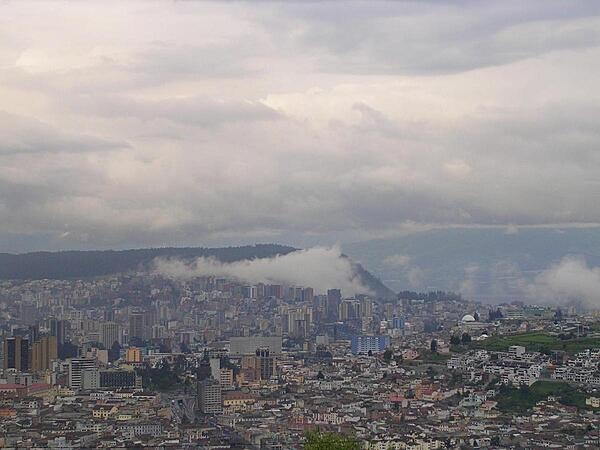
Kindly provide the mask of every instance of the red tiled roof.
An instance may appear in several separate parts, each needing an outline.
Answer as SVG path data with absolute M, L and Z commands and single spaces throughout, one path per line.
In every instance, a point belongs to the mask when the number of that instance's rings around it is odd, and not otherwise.
M 27 386 L 22 385 L 18 384 L 0 384 L 0 391 L 5 390 L 10 390 L 27 389 Z

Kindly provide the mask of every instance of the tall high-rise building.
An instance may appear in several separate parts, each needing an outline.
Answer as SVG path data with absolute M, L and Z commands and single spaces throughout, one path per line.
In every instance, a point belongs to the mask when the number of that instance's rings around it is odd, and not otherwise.
M 4 344 L 4 369 L 13 368 L 23 372 L 29 371 L 30 363 L 29 340 L 20 336 L 10 337 L 5 339 Z
M 327 292 L 327 321 L 337 321 L 338 317 L 338 312 L 339 306 L 341 302 L 341 293 L 340 289 L 329 289 Z
M 242 289 L 242 296 L 245 298 L 249 299 L 253 299 L 257 298 L 257 291 L 256 286 L 249 285 L 247 286 L 242 286 L 241 291 Z
M 121 343 L 120 330 L 118 324 L 113 322 L 106 322 L 101 325 L 101 330 L 100 339 L 101 343 L 106 347 L 104 348 L 110 349 L 115 341 Z
M 129 315 L 129 340 L 136 339 L 143 341 L 146 340 L 145 325 L 146 321 L 145 318 L 145 314 L 141 312 L 134 312 Z
M 270 352 L 269 348 L 260 348 L 256 350 L 255 362 L 256 378 L 263 380 L 267 380 L 271 379 L 274 373 L 275 366 L 275 362 L 274 357 Z
M 36 324 L 29 326 L 29 332 L 28 334 L 30 342 L 34 342 L 38 340 L 40 335 L 39 328 L 39 323 L 36 323 Z
M 51 363 L 58 359 L 58 353 L 57 336 L 47 335 L 41 337 L 32 344 L 31 355 L 31 371 L 36 372 L 46 370 L 51 368 Z
M 105 309 L 104 312 L 104 321 L 107 322 L 114 322 L 115 320 L 115 313 L 114 309 L 109 307 L 110 308 Z
M 73 358 L 69 360 L 69 369 L 68 373 L 69 377 L 68 380 L 70 388 L 74 389 L 78 389 L 82 388 L 83 378 L 83 373 L 87 370 L 91 370 L 96 368 L 96 359 L 88 358 Z
M 266 293 L 266 288 L 265 284 L 261 283 L 258 283 L 256 286 L 256 291 L 257 297 L 258 299 L 262 299 L 265 297 Z
M 152 331 L 151 335 L 152 339 L 162 339 L 162 338 L 166 337 L 166 327 L 163 325 L 153 325 L 152 327 Z
M 306 306 L 302 306 L 304 307 L 288 310 L 287 317 L 287 330 L 290 336 L 295 337 L 306 337 L 309 333 L 312 323 L 312 308 Z
M 314 292 L 313 288 L 309 287 L 307 287 L 302 290 L 302 301 L 305 302 L 312 304 L 314 300 Z
M 144 335 L 146 339 L 147 339 L 149 335 L 149 331 L 153 325 L 157 323 L 158 312 L 156 309 L 152 308 L 147 310 L 144 313 Z
M 280 299 L 284 298 L 283 297 L 283 290 L 284 292 L 283 286 L 279 285 L 267 285 L 266 288 L 266 296 L 270 297 L 274 297 Z
M 208 379 L 210 379 L 212 375 L 212 368 L 209 361 L 205 359 L 203 359 L 200 363 L 197 369 L 197 373 L 196 373 L 198 381 L 202 381 Z
M 69 322 L 65 320 L 59 320 L 55 318 L 51 318 L 49 321 L 50 335 L 56 336 L 57 340 L 57 344 L 60 348 L 66 341 L 69 329 Z
M 374 303 L 372 299 L 368 297 L 364 297 L 361 302 L 361 316 L 364 318 L 368 318 L 373 317 L 373 307 Z
M 211 378 L 198 381 L 198 404 L 200 412 L 204 414 L 217 414 L 222 412 L 222 395 L 221 386 L 219 382 Z

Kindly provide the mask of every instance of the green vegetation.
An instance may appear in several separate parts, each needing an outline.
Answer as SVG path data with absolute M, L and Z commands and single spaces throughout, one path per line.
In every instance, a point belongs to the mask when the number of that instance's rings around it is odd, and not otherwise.
M 442 353 L 432 352 L 428 350 L 420 351 L 420 358 L 416 361 L 431 363 L 445 363 L 452 355 L 449 353 Z
M 184 377 L 185 367 L 186 362 L 185 357 L 180 355 L 176 360 L 175 364 L 171 365 L 166 361 L 162 360 L 158 367 L 151 367 L 146 362 L 143 367 L 136 369 L 136 374 L 142 377 L 142 383 L 145 388 L 161 392 L 172 390 L 180 386 Z
M 542 332 L 533 332 L 514 335 L 492 337 L 482 341 L 473 342 L 472 347 L 495 351 L 506 351 L 510 345 L 518 345 L 526 347 L 528 351 L 548 352 L 554 350 L 565 351 L 570 354 L 576 353 L 589 348 L 600 347 L 600 338 L 594 337 L 587 337 L 568 339 L 561 339 L 557 336 Z
M 336 433 L 322 432 L 316 431 L 318 432 L 308 432 L 306 436 L 306 442 L 304 446 L 304 450 L 359 450 L 361 447 L 359 441 L 354 437 Z
M 141 376 L 144 388 L 150 389 L 150 390 L 162 392 L 174 389 L 180 382 L 179 377 L 171 370 L 169 365 L 165 364 L 158 368 L 145 367 L 145 368 L 136 370 L 137 375 Z
M 498 409 L 505 412 L 524 412 L 532 408 L 537 402 L 547 399 L 548 396 L 555 396 L 561 404 L 569 406 L 575 406 L 579 408 L 589 408 L 585 403 L 586 393 L 564 382 L 544 381 L 539 381 L 530 386 L 523 386 L 516 388 L 504 386 L 500 388 L 500 392 L 498 396 Z
M 387 348 L 384 353 L 383 356 L 384 361 L 388 363 L 391 361 L 394 355 L 393 349 L 389 348 Z

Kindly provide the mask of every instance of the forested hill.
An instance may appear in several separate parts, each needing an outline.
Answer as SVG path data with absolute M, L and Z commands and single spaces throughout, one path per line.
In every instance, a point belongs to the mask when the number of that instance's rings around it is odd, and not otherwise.
M 292 247 L 273 244 L 261 244 L 252 246 L 217 248 L 154 248 L 129 250 L 40 252 L 17 254 L 0 253 L 0 279 L 65 279 L 95 277 L 136 270 L 157 257 L 178 257 L 182 258 L 213 257 L 223 262 L 231 262 L 248 259 L 272 257 L 278 254 L 287 254 L 297 250 Z
M 223 263 L 285 255 L 298 250 L 293 247 L 275 244 L 259 244 L 251 246 L 216 248 L 155 248 L 130 250 L 41 252 L 18 254 L 0 253 L 0 279 L 72 279 L 97 277 L 142 269 L 158 257 L 174 257 L 186 259 L 201 257 L 214 257 Z M 353 262 L 352 265 L 355 273 L 364 285 L 376 293 L 379 298 L 394 299 L 396 295 L 380 281 L 359 264 Z

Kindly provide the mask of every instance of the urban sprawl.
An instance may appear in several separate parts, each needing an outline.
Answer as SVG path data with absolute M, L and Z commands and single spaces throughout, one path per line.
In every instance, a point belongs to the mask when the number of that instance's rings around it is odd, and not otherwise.
M 212 277 L 177 280 L 143 273 L 81 280 L 0 281 L 0 323 L 2 330 L 0 393 L 0 448 L 88 448 L 301 449 L 311 434 L 341 436 L 365 450 L 463 448 L 600 448 L 600 316 L 572 307 L 531 306 L 518 302 L 486 306 L 447 292 L 401 292 L 392 302 L 365 295 L 349 297 L 334 287 L 323 293 L 308 287 L 243 283 Z

